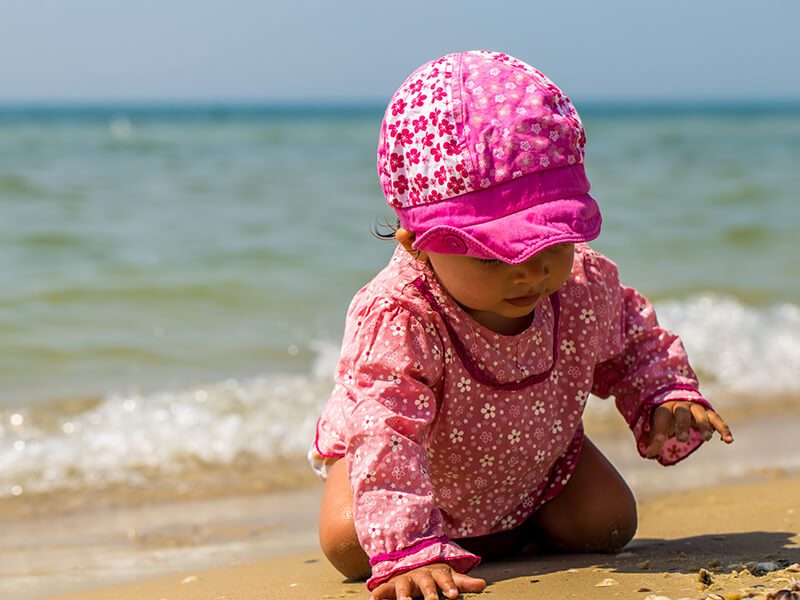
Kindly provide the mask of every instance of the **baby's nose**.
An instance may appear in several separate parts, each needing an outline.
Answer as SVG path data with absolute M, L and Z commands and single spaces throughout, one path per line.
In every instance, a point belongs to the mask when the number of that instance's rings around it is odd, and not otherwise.
M 549 266 L 546 260 L 539 256 L 535 256 L 520 264 L 515 271 L 516 280 L 522 282 L 526 282 L 536 286 L 546 279 L 549 274 Z

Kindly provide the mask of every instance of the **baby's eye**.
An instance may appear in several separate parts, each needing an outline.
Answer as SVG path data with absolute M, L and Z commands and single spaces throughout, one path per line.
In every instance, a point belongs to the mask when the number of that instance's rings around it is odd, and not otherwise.
M 502 264 L 502 261 L 498 259 L 486 259 L 478 258 L 477 260 L 482 264 L 486 266 L 496 266 Z

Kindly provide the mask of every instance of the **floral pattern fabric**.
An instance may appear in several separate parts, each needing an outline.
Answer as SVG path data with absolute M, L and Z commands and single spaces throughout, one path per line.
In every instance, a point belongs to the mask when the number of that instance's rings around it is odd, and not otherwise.
M 447 55 L 427 63 L 411 74 L 395 93 L 386 109 L 379 139 L 377 168 L 387 203 L 396 208 L 432 203 L 496 185 L 528 174 L 583 164 L 585 155 L 585 132 L 577 112 L 568 97 L 545 75 L 529 64 L 501 52 L 471 51 Z
M 590 392 L 602 397 L 614 396 L 617 408 L 628 422 L 642 457 L 646 448 L 651 411 L 662 402 L 679 399 L 707 404 L 697 390 L 697 382 L 679 337 L 659 327 L 652 306 L 641 294 L 620 284 L 615 264 L 585 245 L 577 245 L 572 274 L 555 298 L 538 304 L 531 325 L 517 336 L 500 335 L 478 324 L 451 299 L 431 272 L 399 247 L 387 267 L 355 296 L 349 309 L 334 390 L 320 417 L 309 457 L 319 465 L 347 456 L 358 539 L 372 561 L 371 589 L 398 573 L 430 562 L 446 562 L 463 573 L 480 561 L 452 540 L 490 534 L 519 526 L 538 508 L 561 491 L 575 468 L 583 437 L 581 418 Z M 703 441 L 694 428 L 685 444 L 672 437 L 663 447 L 657 461 L 668 466 L 691 454 Z

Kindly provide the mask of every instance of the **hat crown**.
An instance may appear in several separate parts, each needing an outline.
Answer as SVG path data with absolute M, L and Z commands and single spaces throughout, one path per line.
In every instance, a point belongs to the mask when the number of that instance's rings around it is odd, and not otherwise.
M 503 53 L 484 51 L 470 51 L 447 55 L 427 63 L 412 73 L 394 94 L 385 112 L 378 147 L 378 172 L 387 203 L 398 209 L 440 201 L 497 185 L 525 175 L 584 163 L 585 136 L 581 121 L 572 103 L 551 80 L 532 66 Z

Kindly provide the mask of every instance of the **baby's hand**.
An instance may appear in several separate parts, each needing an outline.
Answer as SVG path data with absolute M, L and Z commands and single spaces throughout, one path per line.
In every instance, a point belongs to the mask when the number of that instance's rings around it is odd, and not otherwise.
M 409 600 L 413 597 L 421 595 L 427 600 L 438 600 L 440 588 L 446 597 L 453 599 L 458 597 L 460 592 L 470 592 L 475 593 L 483 591 L 486 586 L 485 580 L 471 577 L 453 570 L 445 563 L 433 563 L 399 574 L 375 588 L 370 596 L 370 600 Z
M 686 401 L 668 401 L 657 407 L 651 415 L 651 427 L 650 444 L 646 451 L 646 457 L 651 458 L 658 456 L 663 445 L 670 435 L 674 432 L 678 441 L 684 442 L 688 440 L 690 427 L 694 425 L 705 441 L 710 441 L 715 430 L 719 433 L 722 440 L 729 444 L 734 441 L 729 426 L 717 413 L 700 404 Z

